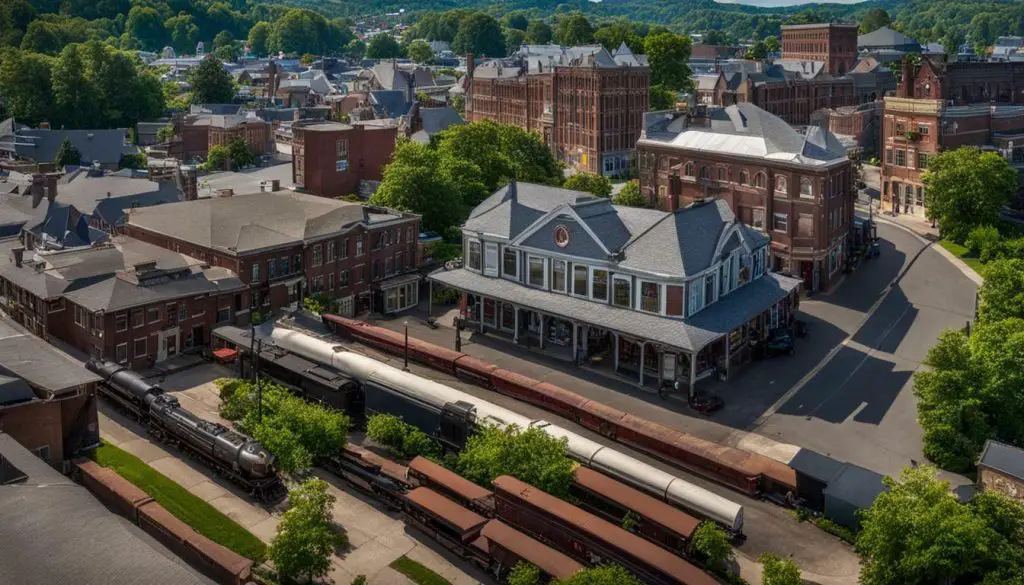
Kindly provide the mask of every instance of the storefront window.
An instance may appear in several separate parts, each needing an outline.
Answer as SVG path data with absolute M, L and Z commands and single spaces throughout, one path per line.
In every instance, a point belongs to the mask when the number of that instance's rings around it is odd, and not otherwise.
M 566 288 L 566 262 L 561 260 L 552 260 L 552 282 L 551 289 L 560 292 L 565 292 Z
M 616 306 L 625 307 L 632 307 L 631 282 L 629 278 L 617 278 L 614 279 L 613 288 L 613 302 Z
M 580 296 L 587 296 L 587 290 L 588 268 L 585 266 L 573 265 L 573 294 Z
M 495 324 L 496 312 L 495 300 L 491 299 L 485 299 L 483 307 L 484 315 L 484 319 L 485 323 L 490 324 Z
M 643 282 L 641 285 L 641 310 L 655 313 L 660 312 L 660 285 L 656 283 Z
M 592 297 L 596 300 L 607 301 L 608 297 L 608 273 L 606 270 L 594 269 L 592 273 Z
M 529 256 L 529 279 L 528 284 L 538 287 L 544 287 L 544 258 Z
M 515 306 L 503 302 L 501 310 L 501 327 L 509 330 L 513 330 L 515 325 Z
M 564 347 L 572 346 L 572 330 L 573 326 L 570 322 L 553 318 L 548 319 L 547 334 L 547 341 L 556 345 Z

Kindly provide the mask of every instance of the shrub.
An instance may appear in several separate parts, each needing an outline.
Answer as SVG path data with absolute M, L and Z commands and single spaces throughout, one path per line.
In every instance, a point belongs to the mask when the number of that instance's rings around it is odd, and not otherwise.
M 319 315 L 334 310 L 336 303 L 336 301 L 320 294 L 315 294 L 305 297 L 303 300 L 303 309 L 309 312 Z
M 434 303 L 442 305 L 457 303 L 461 296 L 461 292 L 456 289 L 445 287 L 434 288 L 432 299 Z
M 355 577 L 356 578 L 352 581 L 351 585 L 366 585 L 367 581 L 367 579 L 365 575 L 359 575 Z
M 375 414 L 368 419 L 367 426 L 367 435 L 373 440 L 384 446 L 397 456 L 410 459 L 417 456 L 434 457 L 440 455 L 441 450 L 438 444 L 433 439 L 417 428 L 390 414 Z
M 855 532 L 850 529 L 835 522 L 827 518 L 819 517 L 814 520 L 814 524 L 824 531 L 829 533 L 852 545 L 855 545 L 857 537 Z
M 997 228 L 993 226 L 981 226 L 971 229 L 965 242 L 971 253 L 975 255 L 984 263 L 996 258 L 1000 255 L 1001 241 L 1001 237 Z
M 507 585 L 541 585 L 541 574 L 539 568 L 527 562 L 519 561 L 513 568 L 506 579 Z
M 713 522 L 704 521 L 695 532 L 692 539 L 692 547 L 705 561 L 708 567 L 714 572 L 724 572 L 733 556 L 733 552 L 729 537 L 726 531 Z
M 460 474 L 481 486 L 490 486 L 494 479 L 502 475 L 510 475 L 557 497 L 567 497 L 573 478 L 573 470 L 576 464 L 566 456 L 566 440 L 554 438 L 538 428 L 520 429 L 513 425 L 504 429 L 488 426 L 480 429 L 469 438 L 464 449 L 459 455 L 457 469 Z

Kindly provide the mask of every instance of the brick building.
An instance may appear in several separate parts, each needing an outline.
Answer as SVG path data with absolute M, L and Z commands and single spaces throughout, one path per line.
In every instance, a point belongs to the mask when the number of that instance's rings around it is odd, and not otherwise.
M 397 126 L 355 125 L 322 121 L 296 121 L 292 127 L 292 180 L 298 188 L 313 194 L 328 197 L 344 196 L 358 193 L 361 180 L 382 181 L 384 168 L 394 153 L 397 136 Z
M 819 23 L 821 24 L 791 25 L 782 25 L 781 30 L 781 42 L 783 59 L 788 59 L 823 62 L 827 73 L 844 75 L 854 68 L 857 60 L 858 24 Z
M 698 108 L 690 117 L 656 113 L 649 114 L 643 135 L 636 145 L 641 190 L 659 209 L 674 210 L 707 199 L 724 199 L 742 223 L 770 234 L 772 262 L 776 270 L 802 278 L 807 291 L 823 290 L 836 282 L 846 261 L 847 240 L 854 213 L 855 188 L 852 164 L 843 146 L 830 132 L 811 126 L 804 135 L 797 132 L 781 119 L 750 104 L 740 104 L 726 108 Z
M 995 491 L 1020 503 L 1024 503 L 1024 450 L 1010 445 L 991 440 L 987 440 L 978 461 L 978 484 L 982 489 Z
M 926 199 L 922 176 L 930 157 L 943 150 L 969 145 L 999 151 L 1015 168 L 1024 169 L 1024 143 L 1019 138 L 1024 132 L 1024 62 L 982 62 L 948 63 L 936 56 L 925 55 L 917 68 L 907 60 L 902 61 L 902 76 L 896 96 L 886 96 L 882 125 L 882 207 L 884 211 L 922 216 L 926 214 Z
M 128 364 L 141 370 L 183 352 L 198 350 L 209 343 L 210 332 L 215 325 L 233 322 L 242 306 L 241 294 L 246 288 L 231 270 L 221 267 L 207 267 L 203 261 L 124 236 L 117 236 L 108 243 L 86 248 L 64 251 L 25 250 L 16 238 L 0 242 L 0 249 L 8 261 L 0 263 L 0 299 L 12 319 L 43 339 L 57 339 L 89 355 Z
M 567 48 L 551 45 L 531 45 L 522 47 L 511 59 L 488 61 L 475 68 L 470 55 L 469 83 L 466 99 L 466 117 L 468 121 L 490 120 L 515 125 L 540 134 L 558 158 L 576 170 L 608 175 L 624 174 L 628 171 L 633 151 L 649 101 L 650 74 L 645 55 L 634 55 L 624 44 L 612 54 L 599 45 Z
M 211 198 L 162 206 L 158 213 L 154 208 L 132 210 L 126 231 L 135 238 L 198 258 L 211 266 L 226 268 L 237 273 L 246 286 L 235 306 L 238 312 L 276 310 L 300 300 L 305 294 L 316 294 L 340 300 L 340 312 L 349 316 L 366 311 L 395 312 L 414 306 L 418 300 L 418 237 L 421 218 L 417 215 L 294 192 L 281 192 Z
M 99 435 L 95 385 L 100 379 L 69 356 L 38 338 L 32 335 L 4 316 L 0 321 L 0 433 L 9 435 L 27 449 L 57 469 L 63 469 L 66 463 L 78 453 L 99 443 Z
M 253 113 L 245 114 L 239 106 L 235 106 L 237 113 L 211 113 L 201 109 L 179 119 L 181 142 L 180 156 L 184 159 L 205 158 L 212 147 L 219 145 L 226 145 L 236 139 L 241 139 L 249 145 L 253 153 L 258 156 L 275 151 L 273 124 L 258 117 Z M 179 155 L 176 149 L 174 155 Z

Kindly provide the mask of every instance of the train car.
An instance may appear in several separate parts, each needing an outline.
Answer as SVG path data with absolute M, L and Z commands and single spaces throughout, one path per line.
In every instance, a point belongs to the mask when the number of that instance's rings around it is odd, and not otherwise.
M 420 486 L 427 487 L 480 514 L 487 517 L 494 517 L 494 501 L 492 492 L 423 457 L 416 457 L 410 463 L 408 467 L 409 478 L 416 481 Z
M 496 511 L 499 519 L 531 536 L 549 544 L 583 563 L 591 563 L 596 558 L 621 565 L 645 583 L 656 585 L 716 585 L 717 581 L 699 568 L 666 550 L 596 516 L 509 476 L 502 476 L 494 480 Z
M 383 502 L 390 508 L 394 510 L 403 510 L 403 497 L 407 490 L 407 486 L 403 483 L 386 476 L 378 466 L 354 460 L 343 455 L 327 458 L 316 463 L 343 479 L 351 485 Z
M 526 562 L 538 568 L 541 572 L 542 581 L 557 579 L 567 579 L 584 568 L 579 562 L 498 520 L 490 520 L 481 531 L 481 540 L 485 541 L 488 555 L 492 561 L 491 568 L 501 581 L 518 562 Z
M 403 496 L 404 513 L 408 521 L 433 537 L 448 549 L 465 558 L 471 558 L 475 553 L 471 544 L 477 540 L 483 527 L 489 521 L 481 516 L 428 488 L 418 487 Z
M 498 369 L 495 365 L 489 363 L 482 360 L 466 354 L 462 354 L 454 361 L 455 371 L 455 375 L 462 379 L 466 379 L 479 385 L 490 386 L 491 377 L 493 372 Z
M 368 468 L 375 470 L 384 476 L 402 485 L 407 491 L 413 487 L 408 478 L 408 467 L 395 462 L 357 445 L 347 443 L 340 455 Z
M 588 468 L 580 466 L 574 470 L 574 481 L 571 487 L 571 493 L 585 510 L 616 524 L 676 554 L 685 555 L 688 544 L 701 521 L 661 501 L 655 499 L 607 476 Z

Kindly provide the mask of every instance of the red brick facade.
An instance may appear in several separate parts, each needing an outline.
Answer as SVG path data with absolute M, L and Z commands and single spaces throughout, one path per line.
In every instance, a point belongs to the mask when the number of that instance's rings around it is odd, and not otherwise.
M 255 155 L 259 156 L 272 151 L 274 131 L 271 124 L 260 119 L 248 120 L 230 128 L 226 128 L 208 125 L 209 120 L 202 119 L 203 123 L 197 124 L 195 117 L 186 117 L 182 131 L 182 154 L 187 161 L 196 157 L 205 158 L 213 146 L 228 144 L 236 138 L 241 139 L 249 145 Z
M 833 108 L 856 105 L 857 101 L 854 82 L 850 77 L 835 78 L 827 76 L 813 79 L 790 79 L 755 83 L 753 79 L 747 78 L 740 81 L 737 87 L 730 89 L 727 77 L 721 73 L 713 91 L 712 104 L 724 107 L 738 103 L 751 103 L 794 125 L 806 125 L 810 123 L 812 113 L 823 108 Z
M 809 24 L 807 25 L 782 25 L 781 30 L 782 55 L 784 59 L 792 59 L 824 62 L 828 73 L 844 75 L 855 67 L 857 59 L 858 24 Z
M 384 169 L 393 154 L 397 137 L 397 127 L 360 126 L 318 121 L 306 124 L 299 122 L 293 126 L 293 182 L 304 191 L 320 196 L 335 197 L 359 193 L 360 180 L 381 181 Z

